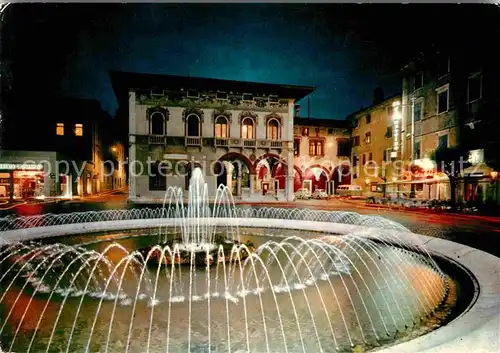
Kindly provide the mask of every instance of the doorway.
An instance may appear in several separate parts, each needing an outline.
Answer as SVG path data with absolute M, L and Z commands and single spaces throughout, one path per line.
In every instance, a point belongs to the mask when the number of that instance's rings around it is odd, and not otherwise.
M 312 180 L 304 180 L 303 183 L 302 187 L 308 189 L 312 194 Z

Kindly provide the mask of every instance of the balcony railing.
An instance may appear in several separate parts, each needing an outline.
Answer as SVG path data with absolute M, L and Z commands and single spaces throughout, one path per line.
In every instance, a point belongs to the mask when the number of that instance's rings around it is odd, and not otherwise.
M 215 140 L 215 146 L 218 147 L 229 147 L 230 145 L 230 139 L 226 138 L 222 138 L 216 137 Z
M 196 137 L 188 136 L 190 137 L 185 137 L 185 145 L 188 146 L 201 146 L 202 144 L 202 138 L 200 137 Z
M 257 139 L 231 138 L 222 137 L 208 138 L 204 138 L 200 136 L 172 136 L 168 137 L 165 135 L 135 135 L 131 137 L 136 138 L 136 143 L 147 143 L 151 145 L 160 145 L 183 146 L 198 146 L 196 147 L 211 145 L 216 147 L 229 148 L 251 148 L 274 149 L 282 149 L 286 147 L 287 141 L 279 140 Z M 141 138 L 138 141 L 137 138 Z
M 255 148 L 256 146 L 256 140 L 244 139 L 243 142 L 243 146 L 246 148 Z
M 151 144 L 158 144 L 162 145 L 166 144 L 166 136 L 164 135 L 148 135 L 148 143 Z
M 255 148 L 269 148 L 280 149 L 284 148 L 286 142 L 281 140 L 265 140 L 261 139 L 257 140 L 253 139 L 228 138 L 227 138 L 217 137 L 215 140 L 215 147 L 232 147 Z
M 283 141 L 277 140 L 271 140 L 270 143 L 271 148 L 279 148 L 279 149 L 283 148 Z

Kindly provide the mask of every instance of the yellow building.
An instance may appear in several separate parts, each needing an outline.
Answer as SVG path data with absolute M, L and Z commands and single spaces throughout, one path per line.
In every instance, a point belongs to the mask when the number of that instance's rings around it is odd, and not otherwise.
M 395 106 L 401 101 L 401 95 L 399 94 L 385 99 L 380 97 L 374 100 L 374 104 L 350 115 L 346 118 L 353 126 L 351 139 L 352 143 L 351 159 L 352 171 L 352 183 L 360 186 L 365 195 L 375 192 L 384 192 L 384 184 L 393 180 L 397 174 L 393 165 L 396 161 L 392 152 L 396 152 L 400 144 L 398 140 L 398 134 L 399 126 L 398 121 L 394 119 Z

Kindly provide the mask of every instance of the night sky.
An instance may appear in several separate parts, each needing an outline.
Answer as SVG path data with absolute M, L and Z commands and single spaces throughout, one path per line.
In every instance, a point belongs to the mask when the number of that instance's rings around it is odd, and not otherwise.
M 485 26 L 485 34 L 500 26 L 499 7 L 494 5 L 365 4 L 361 5 L 317 4 L 89 4 L 13 4 L 7 10 L 2 31 L 3 78 L 9 77 L 13 93 L 18 97 L 40 93 L 66 95 L 100 100 L 103 108 L 113 115 L 117 106 L 107 72 L 113 70 L 196 76 L 275 83 L 284 83 L 317 86 L 317 90 L 310 98 L 310 117 L 341 119 L 371 102 L 373 88 L 382 86 L 387 96 L 401 91 L 401 79 L 397 73 L 409 56 L 442 37 L 450 43 L 451 37 L 460 38 L 456 28 Z M 307 99 L 302 104 L 302 115 L 307 115 Z

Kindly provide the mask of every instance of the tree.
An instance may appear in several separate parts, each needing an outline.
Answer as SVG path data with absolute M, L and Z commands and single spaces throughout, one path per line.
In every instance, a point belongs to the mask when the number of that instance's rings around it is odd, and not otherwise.
M 433 152 L 429 157 L 436 162 L 437 167 L 437 171 L 446 174 L 449 179 L 451 196 L 451 205 L 452 209 L 456 209 L 456 183 L 457 179 L 466 167 L 469 165 L 466 150 L 460 147 L 440 147 Z

